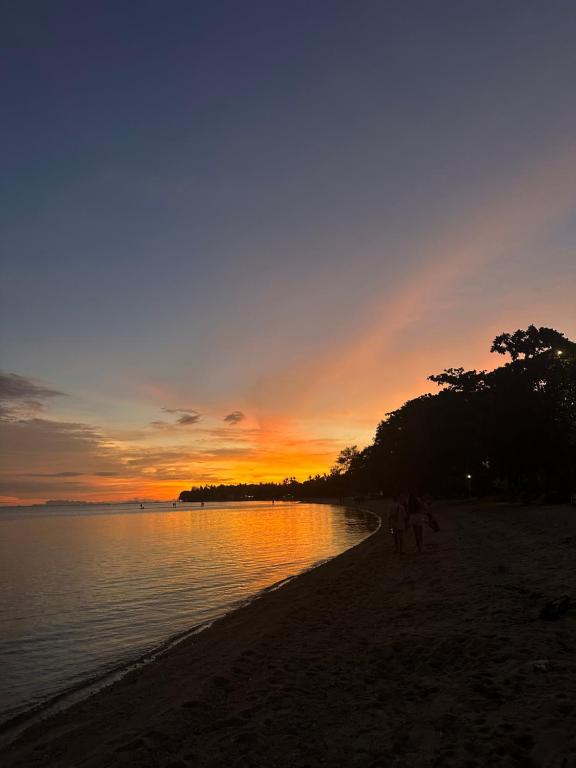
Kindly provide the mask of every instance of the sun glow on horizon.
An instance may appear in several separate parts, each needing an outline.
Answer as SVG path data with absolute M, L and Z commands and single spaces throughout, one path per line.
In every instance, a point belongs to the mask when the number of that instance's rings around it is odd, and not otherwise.
M 23 3 L 11 3 L 5 19 L 9 78 L 3 78 L 5 194 L 0 212 L 2 236 L 0 418 L 0 505 L 50 500 L 119 501 L 140 498 L 175 499 L 181 491 L 202 485 L 297 480 L 329 472 L 343 447 L 371 445 L 378 423 L 407 400 L 438 389 L 426 377 L 450 367 L 490 369 L 503 362 L 488 351 L 495 335 L 536 324 L 576 337 L 575 287 L 576 107 L 572 98 L 576 13 L 566 4 L 471 4 L 421 2 L 406 8 L 400 3 L 339 4 L 328 24 L 321 4 L 250 4 L 240 13 L 228 13 L 216 3 L 139 4 L 138 25 L 121 3 L 46 4 L 46 13 L 30 14 Z

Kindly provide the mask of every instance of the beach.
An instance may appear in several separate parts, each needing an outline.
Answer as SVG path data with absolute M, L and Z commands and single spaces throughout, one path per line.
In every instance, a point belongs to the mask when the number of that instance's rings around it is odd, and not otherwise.
M 552 622 L 538 618 L 543 605 L 567 593 L 576 599 L 576 507 L 528 507 L 470 503 L 439 506 L 435 511 L 441 530 L 436 534 L 426 530 L 424 553 L 417 555 L 412 536 L 407 536 L 404 556 L 396 556 L 386 526 L 354 548 L 214 623 L 208 630 L 187 639 L 160 658 L 85 701 L 34 726 L 0 754 L 2 766 L 85 766 L 198 767 L 331 766 L 576 766 L 576 608 Z M 361 505 L 385 515 L 384 503 L 366 503 Z

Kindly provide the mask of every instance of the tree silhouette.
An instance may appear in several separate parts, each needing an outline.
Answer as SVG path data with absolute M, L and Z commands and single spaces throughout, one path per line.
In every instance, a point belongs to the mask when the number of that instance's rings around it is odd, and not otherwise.
M 544 351 L 552 349 L 563 351 L 570 343 L 564 335 L 556 330 L 544 327 L 537 328 L 532 324 L 525 330 L 518 330 L 511 334 L 503 333 L 495 338 L 490 351 L 510 355 L 513 361 L 518 359 L 521 354 L 526 358 L 531 358 Z
M 489 372 L 453 367 L 428 378 L 440 386 L 440 391 L 413 399 L 387 415 L 378 425 L 373 443 L 360 451 L 356 445 L 343 448 L 331 472 L 299 483 L 292 477 L 279 484 L 206 487 L 181 494 L 187 500 L 206 498 L 308 498 L 365 493 L 390 493 L 410 490 L 447 496 L 467 493 L 471 490 L 476 494 L 501 492 L 566 500 L 576 487 L 576 344 L 554 329 L 530 325 L 527 329 L 498 335 L 493 341 L 491 351 L 511 357 L 507 363 Z
M 336 462 L 332 470 L 333 474 L 340 474 L 345 473 L 351 470 L 354 462 L 358 460 L 359 452 L 356 445 L 355 445 L 342 449 L 336 460 Z

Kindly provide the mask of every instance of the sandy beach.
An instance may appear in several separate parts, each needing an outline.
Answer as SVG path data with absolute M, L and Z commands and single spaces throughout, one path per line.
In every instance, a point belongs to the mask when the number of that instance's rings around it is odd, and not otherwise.
M 438 507 L 439 533 L 426 532 L 425 552 L 419 556 L 409 535 L 404 556 L 395 556 L 386 526 L 357 547 L 215 623 L 209 630 L 180 644 L 163 657 L 72 708 L 32 728 L 0 755 L 2 766 L 129 766 L 174 768 L 252 766 L 552 766 L 562 768 L 576 767 L 576 608 L 553 622 L 538 618 L 542 605 L 567 593 L 576 598 L 576 508 L 470 505 Z M 373 503 L 371 509 L 383 513 L 383 505 Z

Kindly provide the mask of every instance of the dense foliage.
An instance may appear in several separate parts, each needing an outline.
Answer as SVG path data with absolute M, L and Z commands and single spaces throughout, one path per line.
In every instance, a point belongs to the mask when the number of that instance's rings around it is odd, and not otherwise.
M 373 443 L 359 452 L 355 446 L 343 449 L 330 473 L 300 482 L 291 477 L 280 484 L 266 483 L 252 485 L 210 486 L 182 492 L 180 500 L 196 500 L 308 498 L 360 494 L 387 494 L 409 490 L 441 496 L 502 492 L 545 497 L 552 500 L 566 500 L 576 488 L 576 345 L 559 332 L 549 328 L 530 326 L 511 334 L 504 333 L 495 338 L 490 351 L 511 357 L 506 364 L 490 372 L 450 368 L 428 378 L 442 388 L 440 392 L 415 398 L 389 414 L 378 425 Z

